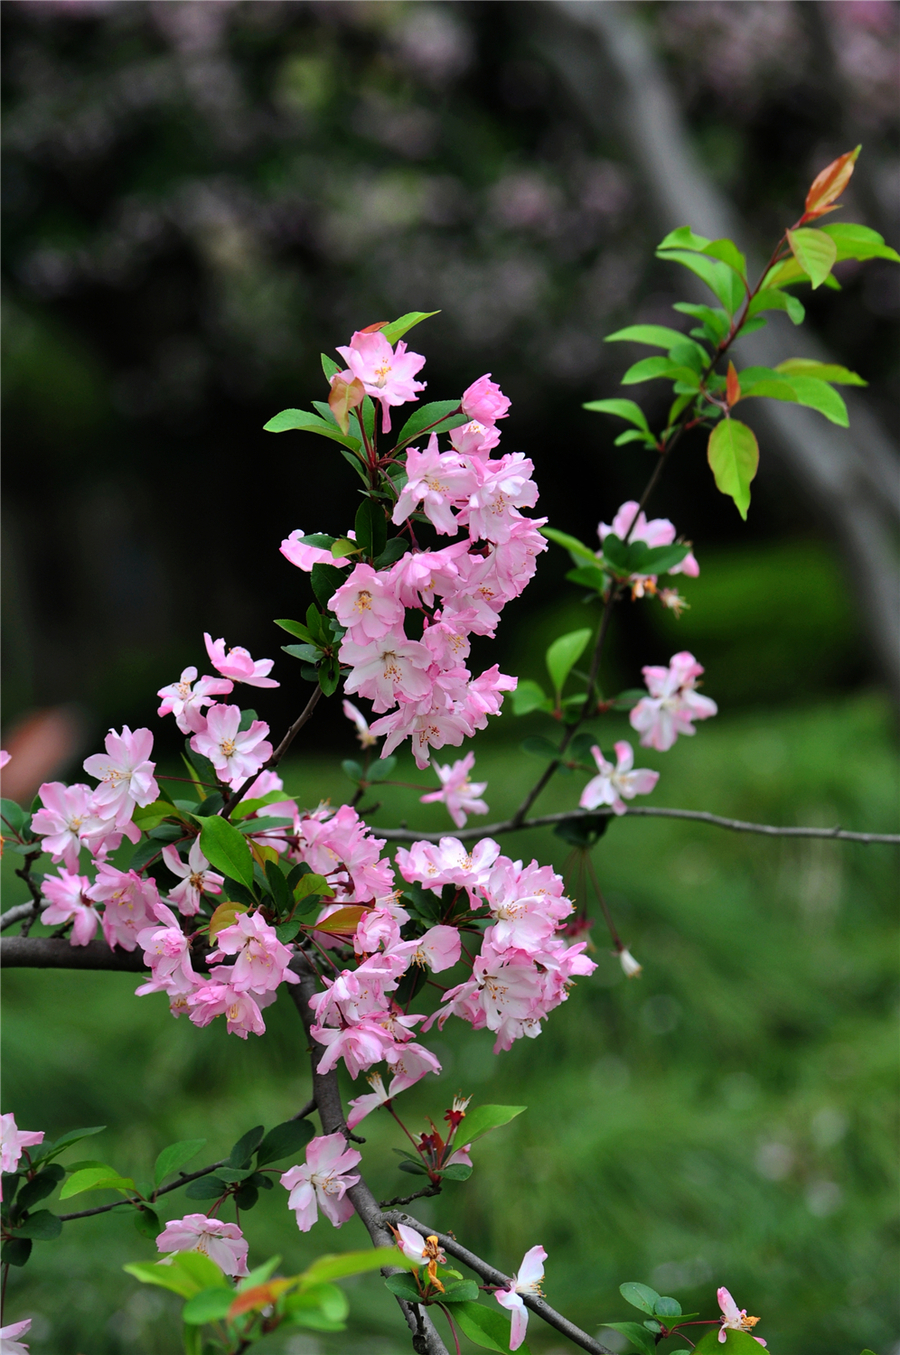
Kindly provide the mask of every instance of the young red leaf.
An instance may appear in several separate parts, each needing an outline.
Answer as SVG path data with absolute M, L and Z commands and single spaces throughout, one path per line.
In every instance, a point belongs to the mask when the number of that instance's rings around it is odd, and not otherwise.
M 861 146 L 857 146 L 853 151 L 843 154 L 832 162 L 816 176 L 807 195 L 802 222 L 810 221 L 837 208 L 831 206 L 844 190 L 852 174 Z
M 373 333 L 378 332 L 384 328 L 389 322 L 376 322 L 358 331 L 361 333 Z
M 346 435 L 349 429 L 349 413 L 351 409 L 361 404 L 365 396 L 365 389 L 359 378 L 355 378 L 348 384 L 342 377 L 338 376 L 334 378 L 328 400 L 329 407 L 342 432 Z
M 736 404 L 741 399 L 741 388 L 739 378 L 733 363 L 730 361 L 728 365 L 726 380 L 726 397 L 729 408 Z

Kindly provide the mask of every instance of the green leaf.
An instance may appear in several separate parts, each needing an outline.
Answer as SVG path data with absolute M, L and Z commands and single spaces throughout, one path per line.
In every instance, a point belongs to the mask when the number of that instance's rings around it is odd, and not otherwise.
M 60 1201 L 84 1192 L 99 1189 L 135 1190 L 135 1184 L 132 1179 L 121 1176 L 112 1168 L 104 1166 L 96 1166 L 74 1172 L 65 1183 L 60 1192 Z
M 684 344 L 686 340 L 686 336 L 680 332 L 668 327 L 650 324 L 628 326 L 605 337 L 604 342 L 625 341 L 640 343 L 669 350 L 674 346 Z
M 525 1106 L 484 1105 L 476 1107 L 465 1116 L 458 1132 L 458 1141 L 468 1144 L 475 1141 L 486 1133 L 508 1123 L 526 1110 Z
M 734 271 L 725 264 L 702 253 L 695 253 L 679 249 L 657 249 L 657 257 L 680 264 L 696 274 L 710 289 L 721 303 L 729 315 L 733 315 L 744 296 L 744 288 Z
M 690 551 L 690 547 L 682 544 L 674 543 L 668 546 L 649 547 L 642 563 L 642 568 L 644 572 L 656 574 L 665 573 L 684 560 Z
M 463 1181 L 468 1180 L 473 1171 L 473 1167 L 463 1163 L 452 1164 L 440 1170 L 443 1178 L 448 1180 Z
M 509 1355 L 510 1347 L 510 1322 L 502 1313 L 478 1303 L 460 1303 L 453 1306 L 453 1319 L 468 1339 L 481 1348 Z M 518 1349 L 525 1355 L 531 1355 L 527 1343 L 523 1343 Z
M 625 1282 L 619 1286 L 619 1291 L 623 1298 L 632 1306 L 649 1315 L 653 1315 L 655 1305 L 660 1297 L 657 1291 L 646 1285 L 636 1282 Z
M 185 1323 L 198 1326 L 208 1322 L 218 1321 L 225 1318 L 236 1294 L 231 1288 L 211 1287 L 202 1290 L 188 1299 L 183 1308 L 182 1317 Z
M 791 381 L 796 377 L 809 377 L 828 382 L 867 387 L 868 383 L 859 375 L 840 365 L 831 363 L 824 363 L 813 360 L 800 358 L 794 358 L 781 361 L 774 370 L 781 374 Z
M 9 829 L 16 833 L 20 833 L 28 819 L 30 814 L 12 799 L 0 799 L 0 816 Z
M 135 1209 L 133 1219 L 136 1230 L 140 1235 L 154 1240 L 163 1230 L 163 1225 L 156 1211 L 146 1206 L 140 1209 Z
M 539 735 L 526 738 L 521 745 L 522 750 L 530 755 L 545 759 L 555 759 L 558 755 L 558 748 L 553 742 L 544 736 Z
M 397 438 L 396 450 L 400 449 L 413 440 L 425 428 L 435 432 L 446 431 L 467 422 L 466 416 L 460 412 L 460 399 L 429 403 L 416 409 L 403 426 Z M 436 425 L 433 430 L 429 425 Z
M 645 562 L 649 557 L 650 549 L 644 541 L 633 541 L 627 544 L 615 533 L 609 531 L 602 541 L 603 557 L 611 569 L 619 576 L 626 577 L 639 572 L 650 572 L 644 569 Z
M 201 1200 L 216 1199 L 225 1193 L 226 1187 L 225 1181 L 217 1175 L 211 1174 L 192 1181 L 185 1187 L 185 1194 L 187 1198 Z
M 703 248 L 702 253 L 723 262 L 737 274 L 740 279 L 746 279 L 747 273 L 746 259 L 731 240 L 726 238 L 721 238 L 710 242 Z
M 412 328 L 424 320 L 440 313 L 437 309 L 433 312 L 410 312 L 383 327 L 380 332 L 392 346 Z
M 759 454 L 756 437 L 750 428 L 736 420 L 729 418 L 721 421 L 712 431 L 708 445 L 708 459 L 718 490 L 733 499 L 742 518 L 746 520 L 750 499 L 750 485 L 757 471 Z
M 323 372 L 330 385 L 330 378 L 342 370 L 342 367 L 326 354 L 322 353 L 320 357 Z
M 391 1293 L 405 1301 L 415 1303 L 420 1301 L 421 1297 L 420 1292 L 412 1276 L 408 1274 L 393 1274 L 384 1278 L 384 1283 Z
M 837 258 L 837 247 L 835 241 L 821 230 L 804 227 L 787 231 L 787 239 L 795 259 L 810 279 L 813 290 L 820 286 L 828 276 Z
M 746 1332 L 731 1330 L 725 1331 L 726 1339 L 723 1343 L 719 1341 L 720 1328 L 716 1327 L 706 1333 L 694 1348 L 693 1355 L 761 1355 L 762 1348 L 751 1334 Z
M 600 1324 L 604 1327 L 623 1333 L 645 1355 L 655 1355 L 656 1344 L 652 1335 L 640 1324 L 636 1322 L 608 1322 Z
M 329 423 L 314 413 L 296 409 L 286 409 L 270 419 L 264 426 L 264 431 L 276 433 L 293 430 L 313 432 L 337 442 L 353 451 L 358 451 L 361 445 L 359 439 L 343 434 L 337 426 Z
M 386 521 L 384 511 L 379 502 L 371 498 L 364 498 L 357 511 L 355 519 L 355 527 L 357 546 L 367 557 L 376 557 L 384 550 L 387 538 Z
M 49 1161 L 60 1153 L 66 1148 L 87 1137 L 93 1136 L 104 1131 L 107 1126 L 99 1126 L 69 1131 L 50 1144 L 45 1146 L 38 1154 L 32 1154 L 32 1164 Z
M 336 566 L 322 563 L 318 563 L 313 566 L 311 573 L 311 582 L 314 594 L 322 607 L 327 608 L 330 600 L 339 587 L 346 582 L 347 576 L 346 572 Z
M 748 308 L 748 319 L 765 310 L 781 310 L 787 313 L 794 325 L 798 325 L 802 323 L 805 317 L 805 309 L 799 299 L 790 294 L 774 288 L 765 288 L 756 294 Z M 746 324 L 741 332 L 746 333 Z
M 253 863 L 249 848 L 244 837 L 237 828 L 221 816 L 197 817 L 201 825 L 200 846 L 203 853 L 213 868 L 251 888 L 253 884 Z
M 544 527 L 539 529 L 543 536 L 566 549 L 575 557 L 576 562 L 581 561 L 596 565 L 597 559 L 595 552 L 575 538 L 566 533 L 550 527 Z
M 675 1298 L 663 1296 L 656 1299 L 653 1311 L 655 1316 L 665 1318 L 678 1317 L 682 1317 L 682 1309 L 680 1304 Z
M 730 324 L 729 318 L 724 310 L 694 303 L 680 302 L 673 304 L 672 308 L 681 313 L 690 315 L 702 321 L 705 334 L 713 343 L 718 343 L 728 335 Z
M 266 1134 L 257 1151 L 257 1161 L 258 1167 L 289 1156 L 298 1155 L 314 1136 L 313 1127 L 306 1118 L 293 1119 L 276 1126 Z
M 312 642 L 313 637 L 309 631 L 305 626 L 298 622 L 287 619 L 278 619 L 273 623 L 303 641 L 308 643 Z
M 598 562 L 597 566 L 585 565 L 567 572 L 566 579 L 578 585 L 590 588 L 601 593 L 605 592 L 608 585 L 608 579 Z
M 624 399 L 605 399 L 588 402 L 583 405 L 584 409 L 593 412 L 607 413 L 624 419 L 634 424 L 646 433 L 650 432 L 646 417 L 640 407 L 635 402 Z
M 478 1304 L 479 1290 L 477 1283 L 473 1280 L 463 1279 L 446 1286 L 444 1294 L 440 1296 L 440 1302 L 447 1304 L 456 1304 L 464 1302 Z
M 371 784 L 376 784 L 389 778 L 393 772 L 397 764 L 397 758 L 389 755 L 388 757 L 379 759 L 369 773 L 368 779 Z
M 697 375 L 691 368 L 677 364 L 667 357 L 658 356 L 643 359 L 632 365 L 620 379 L 620 385 L 635 384 L 648 380 L 662 378 L 690 382 L 695 386 L 699 385 Z
M 379 1269 L 387 1265 L 416 1267 L 415 1263 L 409 1262 L 393 1247 L 376 1248 L 337 1254 L 324 1255 L 316 1259 L 304 1273 L 299 1277 L 305 1286 L 317 1284 Z
M 57 1165 L 53 1164 L 47 1166 L 30 1180 L 26 1180 L 19 1191 L 16 1200 L 16 1209 L 18 1214 L 28 1211 L 41 1200 L 52 1194 L 59 1182 L 64 1179 L 66 1174 L 65 1169 Z M 10 1203 L 8 1198 L 5 1203 Z
M 832 238 L 836 244 L 838 261 L 850 258 L 860 260 L 872 258 L 883 258 L 900 263 L 900 253 L 885 244 L 884 239 L 878 232 L 857 223 L 843 222 L 836 222 L 820 227 L 821 231 Z
M 24 1266 L 30 1257 L 33 1246 L 32 1240 L 24 1237 L 13 1237 L 4 1242 L 0 1251 L 0 1261 L 4 1264 L 19 1267 Z
M 207 1288 L 225 1287 L 225 1278 L 220 1268 L 206 1256 L 197 1252 L 179 1252 L 163 1261 L 152 1263 L 133 1263 L 125 1265 L 123 1269 L 143 1283 L 154 1284 L 174 1292 L 187 1300 Z
M 16 1225 L 16 1232 L 18 1236 L 33 1240 L 53 1240 L 60 1235 L 62 1228 L 62 1222 L 57 1215 L 45 1209 L 31 1213 L 24 1222 Z
M 561 692 L 571 670 L 586 648 L 591 638 L 592 632 L 590 628 L 583 628 L 560 637 L 551 644 L 546 652 L 545 661 L 552 683 L 558 696 Z
M 409 549 L 409 542 L 399 537 L 395 537 L 388 540 L 384 549 L 374 562 L 375 568 L 380 570 L 388 567 L 401 558 Z
M 681 248 L 701 252 L 711 243 L 709 239 L 693 232 L 690 227 L 686 226 L 675 229 L 669 233 L 657 247 L 657 251 Z
M 812 377 L 800 376 L 791 376 L 789 383 L 795 393 L 797 402 L 822 414 L 831 422 L 842 427 L 848 427 L 849 420 L 845 404 L 841 396 L 824 381 Z
M 264 1125 L 258 1125 L 245 1133 L 233 1146 L 229 1155 L 228 1166 L 233 1169 L 242 1169 L 250 1165 L 251 1157 L 263 1139 L 265 1132 Z
M 277 908 L 282 913 L 290 912 L 293 905 L 293 896 L 283 872 L 279 865 L 268 859 L 265 863 L 265 873 L 268 884 Z M 279 821 L 274 818 L 270 819 L 265 815 L 263 821 L 257 825 L 262 830 L 270 821 L 273 825 Z
M 195 1156 L 206 1143 L 206 1139 L 179 1141 L 164 1148 L 157 1157 L 154 1169 L 154 1185 L 158 1188 L 166 1177 L 176 1171 Z
M 656 438 L 651 434 L 644 433 L 637 429 L 632 429 L 619 434 L 614 440 L 614 447 L 622 446 L 636 441 L 640 441 L 646 446 L 656 448 Z
M 513 712 L 517 716 L 522 716 L 538 709 L 545 708 L 550 704 L 543 690 L 536 682 L 526 679 L 520 679 L 516 688 L 512 695 Z
M 312 895 L 323 897 L 333 897 L 334 893 L 333 889 L 329 886 L 325 877 L 313 872 L 308 872 L 300 877 L 293 889 L 294 900 L 298 903 Z

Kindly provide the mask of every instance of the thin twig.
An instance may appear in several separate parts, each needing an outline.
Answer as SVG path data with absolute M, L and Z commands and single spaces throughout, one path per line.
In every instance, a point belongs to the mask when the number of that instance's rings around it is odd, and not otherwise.
M 380 1208 L 384 1210 L 396 1206 L 407 1204 L 419 1198 L 435 1196 L 441 1192 L 441 1186 L 440 1182 L 432 1182 L 429 1186 L 404 1197 L 395 1197 L 389 1200 L 380 1202 Z
M 463 1246 L 453 1237 L 445 1235 L 404 1213 L 398 1212 L 385 1216 L 385 1221 L 396 1227 L 401 1224 L 411 1227 L 423 1236 L 437 1236 L 439 1244 L 444 1251 L 461 1261 L 488 1283 L 499 1288 L 509 1288 L 512 1280 Z M 527 1307 L 571 1341 L 592 1355 L 614 1355 L 610 1350 L 555 1310 L 542 1298 L 523 1293 L 522 1298 Z
M 754 823 L 723 817 L 706 811 L 644 806 L 628 806 L 623 816 L 614 816 L 613 809 L 604 806 L 593 810 L 572 810 L 516 821 L 516 816 L 504 821 L 479 827 L 453 831 L 453 836 L 463 841 L 496 836 L 507 832 L 571 822 L 594 817 L 658 817 L 691 820 L 734 831 L 777 837 L 810 838 L 846 841 L 868 844 L 900 845 L 900 834 L 867 833 L 845 830 L 840 827 L 787 827 Z M 438 842 L 448 833 L 418 831 L 406 828 L 379 828 L 373 830 L 385 839 L 392 841 L 409 841 L 420 840 Z

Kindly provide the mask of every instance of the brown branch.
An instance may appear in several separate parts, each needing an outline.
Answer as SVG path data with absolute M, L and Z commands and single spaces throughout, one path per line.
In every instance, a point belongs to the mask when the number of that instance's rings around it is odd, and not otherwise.
M 437 1236 L 440 1245 L 446 1253 L 461 1261 L 489 1284 L 508 1289 L 512 1280 L 463 1246 L 453 1236 L 445 1235 L 402 1212 L 397 1212 L 384 1217 L 395 1226 L 403 1224 L 412 1228 L 423 1236 Z M 555 1310 L 542 1298 L 523 1293 L 522 1300 L 528 1308 L 567 1338 L 592 1355 L 613 1355 L 609 1348 L 603 1345 Z
M 0 965 L 7 968 L 38 968 L 142 972 L 148 969 L 141 950 L 129 952 L 110 948 L 105 941 L 94 940 L 83 946 L 71 946 L 67 940 L 50 937 L 26 937 L 16 936 L 3 939 L 0 943 Z
M 308 1040 L 311 1055 L 313 1094 L 324 1133 L 349 1134 L 342 1106 L 336 1069 L 322 1075 L 317 1069 L 323 1047 L 317 1045 L 311 1032 L 314 1018 L 309 1002 L 317 991 L 317 977 L 305 956 L 298 954 L 290 964 L 302 981 L 291 987 L 291 996 L 297 1007 Z M 378 1247 L 394 1246 L 395 1238 L 383 1220 L 381 1209 L 362 1176 L 359 1182 L 347 1192 L 374 1245 Z M 430 1318 L 419 1305 L 408 1303 L 398 1298 L 398 1302 L 411 1333 L 413 1348 L 417 1355 L 450 1355 Z M 387 1266 L 380 1272 L 385 1276 L 397 1273 L 406 1273 L 402 1268 Z
M 900 834 L 856 832 L 837 827 L 787 827 L 754 823 L 723 817 L 706 811 L 644 806 L 629 806 L 621 817 L 659 817 L 696 821 L 733 831 L 776 837 L 809 838 L 857 842 L 864 844 L 900 845 Z M 594 810 L 572 810 L 516 821 L 515 815 L 507 820 L 480 827 L 454 831 L 453 835 L 462 841 L 494 836 L 507 832 L 571 822 L 598 816 L 614 817 L 611 807 L 603 806 Z M 389 841 L 408 841 L 421 840 L 439 842 L 448 832 L 421 832 L 404 828 L 394 829 L 377 828 L 373 830 Z

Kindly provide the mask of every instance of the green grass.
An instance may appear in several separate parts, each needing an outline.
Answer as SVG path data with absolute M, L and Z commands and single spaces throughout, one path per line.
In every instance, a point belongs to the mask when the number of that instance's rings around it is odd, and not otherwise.
M 600 926 L 593 929 L 598 969 L 548 1021 L 543 1035 L 494 1060 L 489 1035 L 451 1021 L 433 1043 L 446 1071 L 405 1094 L 398 1104 L 414 1129 L 428 1113 L 438 1120 L 457 1088 L 483 1101 L 529 1105 L 528 1112 L 478 1145 L 472 1179 L 419 1206 L 419 1216 L 444 1228 L 509 1272 L 536 1241 L 548 1248 L 547 1298 L 588 1330 L 634 1316 L 616 1293 L 620 1281 L 642 1280 L 713 1317 L 715 1287 L 724 1283 L 753 1314 L 774 1355 L 857 1355 L 862 1346 L 889 1355 L 898 1325 L 892 1300 L 896 1230 L 893 1194 L 895 1059 L 894 848 L 740 836 L 684 821 L 626 820 L 613 822 L 592 857 L 620 929 L 645 969 L 641 979 L 625 981 Z M 20 1125 L 57 1134 L 77 1124 L 107 1124 L 106 1133 L 70 1155 L 103 1158 L 129 1173 L 146 1174 L 158 1150 L 174 1139 L 206 1136 L 215 1158 L 250 1124 L 285 1119 L 309 1094 L 308 1066 L 296 1011 L 283 999 L 267 1011 L 268 1036 L 244 1042 L 170 1018 L 162 998 L 135 999 L 133 976 L 12 971 L 5 976 L 5 1109 L 14 1109 Z M 864 694 L 818 707 L 713 720 L 666 754 L 643 753 L 638 762 L 663 772 L 651 801 L 775 823 L 812 823 L 896 832 L 896 788 L 889 716 L 879 699 Z M 155 1254 L 125 1218 L 69 1224 L 56 1244 L 37 1243 L 30 1266 L 10 1276 L 8 1320 L 37 1312 L 32 1352 L 167 1355 L 178 1348 L 177 1302 L 122 1275 L 121 1264 Z M 289 1355 L 390 1355 L 409 1350 L 390 1299 L 375 1277 L 349 1285 L 353 1326 L 345 1336 L 270 1337 L 259 1349 Z M 299 1236 L 278 1186 L 245 1220 L 253 1261 L 278 1250 L 292 1269 L 321 1252 L 364 1244 L 355 1219 L 336 1236 L 326 1222 Z M 500 722 L 500 734 L 477 753 L 493 820 L 509 813 L 540 764 L 517 751 L 518 738 L 543 729 L 538 716 Z M 365 1122 L 364 1168 L 376 1192 L 391 1196 L 416 1186 L 391 1165 L 400 1131 L 381 1113 Z M 372 821 L 451 829 L 440 806 L 420 806 L 415 789 L 386 788 Z M 297 759 L 286 778 L 303 802 L 343 798 L 349 785 L 331 765 Z M 505 839 L 508 853 L 565 865 L 569 847 L 543 830 Z M 584 778 L 557 779 L 538 804 L 544 812 L 574 805 Z M 569 1348 L 532 1320 L 534 1351 Z M 169 1218 L 189 1211 L 176 1194 L 166 1198 Z M 408 764 L 397 777 L 426 781 Z M 625 730 L 603 730 L 604 747 Z M 3 904 L 19 900 L 13 880 Z

